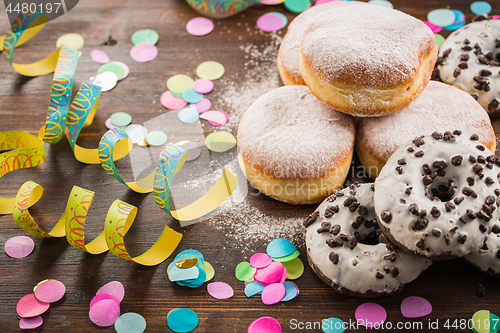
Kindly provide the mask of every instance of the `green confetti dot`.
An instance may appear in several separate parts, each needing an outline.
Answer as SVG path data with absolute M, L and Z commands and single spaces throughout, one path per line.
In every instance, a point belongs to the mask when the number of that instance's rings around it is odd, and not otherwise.
M 279 258 L 273 258 L 274 261 L 283 262 L 281 263 L 287 262 L 293 260 L 299 256 L 300 254 L 299 250 L 294 250 L 296 251 L 291 254 L 290 255 Z
M 190 77 L 186 75 L 182 74 L 178 74 L 171 77 L 167 80 L 167 87 L 174 95 L 174 96 L 178 97 L 176 94 L 180 95 L 180 98 L 182 98 L 182 94 L 185 90 L 190 89 L 193 87 L 194 80 Z
M 121 65 L 114 63 L 107 63 L 100 66 L 97 72 L 100 73 L 107 71 L 109 71 L 115 73 L 118 78 L 122 78 L 125 72 L 125 69 Z
M 252 267 L 249 262 L 241 262 L 236 266 L 235 273 L 237 279 L 244 282 L 248 281 L 253 278 L 254 273 L 255 275 L 256 269 L 257 268 Z
M 209 281 L 210 280 L 214 277 L 215 273 L 213 266 L 208 262 L 204 262 L 203 267 L 204 272 L 205 270 L 206 276 L 205 282 Z
M 211 80 L 216 80 L 220 78 L 224 74 L 225 70 L 224 66 L 218 62 L 214 61 L 205 61 L 198 66 L 196 70 L 196 73 L 199 78 Z
M 155 146 L 160 146 L 164 145 L 167 141 L 167 136 L 164 132 L 157 130 L 153 131 L 151 131 L 147 134 L 146 139 L 146 140 L 150 145 Z
M 435 35 L 436 43 L 438 47 L 442 45 L 442 44 L 445 40 L 445 39 L 442 35 L 435 33 L 437 34 L 433 34 Z
M 130 124 L 132 120 L 132 117 L 128 114 L 124 112 L 117 112 L 113 114 L 112 114 L 110 118 L 111 123 L 115 126 L 126 126 Z
M 298 257 L 290 261 L 286 262 L 283 263 L 287 271 L 287 279 L 292 280 L 298 279 L 303 274 L 304 270 L 304 266 L 301 260 Z
M 290 11 L 294 13 L 300 13 L 304 11 L 309 8 L 311 4 L 310 0 L 285 0 L 284 4 L 286 8 Z
M 159 36 L 157 32 L 151 29 L 144 29 L 142 30 L 137 31 L 132 35 L 131 40 L 132 44 L 135 45 L 144 42 L 154 45 L 158 42 L 159 38 Z

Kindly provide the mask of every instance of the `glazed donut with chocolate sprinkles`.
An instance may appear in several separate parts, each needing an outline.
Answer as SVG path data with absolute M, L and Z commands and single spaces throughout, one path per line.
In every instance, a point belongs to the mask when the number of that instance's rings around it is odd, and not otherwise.
M 483 246 L 481 249 L 464 257 L 464 259 L 475 267 L 484 272 L 488 274 L 493 276 L 500 277 L 500 222 L 497 220 L 490 222 L 489 231 L 490 233 Z
M 488 234 L 488 222 L 497 220 L 499 212 L 497 199 L 500 193 L 498 178 L 500 169 L 500 162 L 478 139 L 478 135 L 465 136 L 456 130 L 419 137 L 399 148 L 389 159 L 375 182 L 375 209 L 381 230 L 396 244 L 407 251 L 436 260 L 441 260 L 464 256 L 481 248 Z
M 440 78 L 444 82 L 450 84 L 471 94 L 488 113 L 496 113 L 500 112 L 500 20 L 484 20 L 468 24 L 451 34 L 444 42 L 441 46 L 438 58 L 436 63 Z
M 417 99 L 407 107 L 390 115 L 382 117 L 360 118 L 357 122 L 356 150 L 361 163 L 369 175 L 375 179 L 389 158 L 397 149 L 408 141 L 420 135 L 429 135 L 444 128 L 454 128 L 462 131 L 463 135 L 469 136 L 475 133 L 479 134 L 479 142 L 483 143 L 491 152 L 495 152 L 496 144 L 496 138 L 489 116 L 479 104 L 465 92 L 452 86 L 439 82 L 431 81 Z
M 412 281 L 431 264 L 430 260 L 410 254 L 398 248 L 388 240 L 386 236 L 382 234 L 377 223 L 373 206 L 374 188 L 373 184 L 352 184 L 350 187 L 337 191 L 323 202 L 304 222 L 306 229 L 306 244 L 308 260 L 312 268 L 321 279 L 336 290 L 345 294 L 363 297 L 375 297 L 387 295 L 403 290 L 404 284 Z

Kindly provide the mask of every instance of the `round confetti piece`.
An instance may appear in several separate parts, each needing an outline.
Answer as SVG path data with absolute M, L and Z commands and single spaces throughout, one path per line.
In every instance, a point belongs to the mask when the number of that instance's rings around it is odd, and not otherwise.
M 250 259 L 250 265 L 255 268 L 263 268 L 268 266 L 272 263 L 272 259 L 268 254 L 264 253 L 255 253 Z
M 288 282 L 286 283 L 290 283 L 294 285 L 295 285 L 295 286 L 297 290 L 297 297 L 300 293 L 300 291 L 298 287 L 294 282 L 290 281 L 286 281 L 282 283 Z
M 269 266 L 256 270 L 254 277 L 255 281 L 261 282 L 265 284 L 280 282 L 283 278 L 283 274 L 286 280 L 286 274 L 284 265 L 278 262 L 272 262 Z
M 130 57 L 134 60 L 138 62 L 144 63 L 145 62 L 149 62 L 153 60 L 157 57 L 158 53 L 158 50 L 156 46 L 145 42 L 134 45 L 130 51 Z
M 125 126 L 116 126 L 111 123 L 111 119 L 109 118 L 105 121 L 105 125 L 108 129 L 112 129 L 118 127 L 122 127 L 122 128 Z
M 167 141 L 168 137 L 163 131 L 155 130 L 148 133 L 147 132 L 146 140 L 150 145 L 155 146 L 160 146 L 164 145 Z
M 224 299 L 228 299 L 234 296 L 234 291 L 232 287 L 228 284 L 223 282 L 213 282 L 207 285 L 207 290 L 210 295 L 214 298 L 222 300 Z
M 282 262 L 282 263 L 290 261 L 296 258 L 300 255 L 300 251 L 298 250 L 297 250 L 295 252 L 290 255 L 283 257 L 277 258 L 273 258 L 274 261 Z
M 200 274 L 200 271 L 197 266 L 186 269 L 176 267 L 178 266 L 172 265 L 168 271 L 168 275 L 170 282 L 181 281 L 185 283 L 188 282 L 193 282 L 198 278 Z
M 196 103 L 200 102 L 203 98 L 203 94 L 201 94 L 197 92 L 193 89 L 187 89 L 182 93 L 182 97 L 186 102 L 191 103 Z
M 454 9 L 451 11 L 453 11 L 455 15 L 455 19 L 454 24 L 457 24 L 462 22 L 465 21 L 465 15 L 462 11 Z
M 43 323 L 43 318 L 40 316 L 34 316 L 36 317 L 25 318 L 21 318 L 19 325 L 20 329 L 32 329 L 40 327 Z
M 192 78 L 186 75 L 182 74 L 178 74 L 173 76 L 168 79 L 166 84 L 168 89 L 177 97 L 182 98 L 182 94 L 185 90 L 190 89 L 193 87 L 194 81 Z
M 240 262 L 236 267 L 235 271 L 235 275 L 238 280 L 242 281 L 246 281 L 254 275 L 256 271 L 256 268 L 252 267 L 249 262 Z
M 57 39 L 56 44 L 57 47 L 64 45 L 73 49 L 79 50 L 83 47 L 84 43 L 84 39 L 82 35 L 75 33 L 69 33 L 64 35 L 63 35 Z
M 404 299 L 401 304 L 401 311 L 404 317 L 409 318 L 415 318 L 422 317 L 426 316 L 432 312 L 432 307 L 431 303 L 424 298 L 416 296 L 411 296 Z
M 145 139 L 147 134 L 147 130 L 144 126 L 136 124 L 130 124 L 132 125 L 128 125 L 125 129 L 125 131 L 132 142 L 132 143 L 136 144 L 141 141 Z
M 294 280 L 297 279 L 302 276 L 302 275 L 304 271 L 304 266 L 301 260 L 298 257 L 290 261 L 284 262 L 283 263 L 284 266 L 287 271 L 287 275 L 286 278 L 290 280 Z
M 288 22 L 285 16 L 286 21 L 284 21 L 282 16 L 276 14 L 283 14 L 275 12 L 271 12 L 263 15 L 258 18 L 256 24 L 259 29 L 266 32 L 271 32 L 278 31 L 285 27 L 286 26 Z
M 107 294 L 112 295 L 118 298 L 120 302 L 123 300 L 125 293 L 124 287 L 122 283 L 118 281 L 113 281 L 106 284 L 99 289 L 96 294 Z
M 189 281 L 185 280 L 183 281 L 186 285 L 187 286 L 192 288 L 196 288 L 200 286 L 205 282 L 206 278 L 206 274 L 204 270 L 202 268 L 196 267 L 198 269 L 199 273 L 197 278 Z
M 119 305 L 120 305 L 120 301 L 117 297 L 112 295 L 106 294 L 101 293 L 96 295 L 92 298 L 90 303 L 89 305 L 89 309 L 91 308 L 98 302 L 105 299 L 109 299 L 114 301 Z
M 110 62 L 109 56 L 103 51 L 96 49 L 94 49 L 91 53 L 91 59 L 96 63 L 100 64 L 104 64 Z
M 102 73 L 103 72 L 108 71 L 112 72 L 116 74 L 117 78 L 122 78 L 125 72 L 124 68 L 118 64 L 114 63 L 107 63 L 102 65 L 101 65 L 97 71 L 98 73 Z
M 443 43 L 445 40 L 445 38 L 440 34 L 434 34 L 436 41 L 437 46 L 440 47 Z
M 34 241 L 30 237 L 26 236 L 15 236 L 7 240 L 4 246 L 4 249 L 7 255 L 13 258 L 23 258 L 31 254 L 35 246 Z
M 277 320 L 271 317 L 262 317 L 255 320 L 249 325 L 247 333 L 281 333 L 282 331 L 281 326 Z
M 471 319 L 472 319 L 472 328 L 475 333 L 490 333 L 489 325 L 484 325 L 489 322 L 490 318 L 490 311 L 486 310 L 480 310 L 476 312 L 475 312 Z
M 427 21 L 428 21 L 437 26 L 443 27 L 446 26 L 453 24 L 455 20 L 455 14 L 452 10 L 446 9 L 438 9 L 430 11 L 427 15 Z
M 492 7 L 488 2 L 480 1 L 475 1 L 477 2 L 473 2 L 470 6 L 471 11 L 475 14 L 477 15 L 488 14 L 491 12 L 492 8 Z
M 378 304 L 369 302 L 368 303 L 364 303 L 357 307 L 355 313 L 355 317 L 359 325 L 367 327 L 377 327 L 381 325 L 385 321 L 387 317 L 387 313 L 385 309 Z
M 160 100 L 161 103 L 165 108 L 174 110 L 175 109 L 184 108 L 187 104 L 187 102 L 181 98 L 179 98 L 173 95 L 171 91 L 167 90 L 161 95 Z
M 198 325 L 199 319 L 197 314 L 193 310 L 186 308 L 178 308 L 169 312 L 167 316 L 167 324 L 170 329 L 174 332 L 179 333 L 187 333 L 193 331 Z
M 261 294 L 265 287 L 265 285 L 260 282 L 249 282 L 251 283 L 247 284 L 244 291 L 246 296 L 249 297 L 259 294 Z
M 133 45 L 136 45 L 143 42 L 148 43 L 152 45 L 154 45 L 158 42 L 159 38 L 159 37 L 158 33 L 154 30 L 150 29 L 142 29 L 144 30 L 139 30 L 134 33 L 131 37 L 131 41 Z
M 201 94 L 207 94 L 211 92 L 214 88 L 214 84 L 211 80 L 205 79 L 198 79 L 194 81 L 193 86 L 194 91 L 195 91 Z
M 271 283 L 264 288 L 261 295 L 263 304 L 268 305 L 276 304 L 282 300 L 286 293 L 286 291 L 285 286 L 281 283 Z
M 194 36 L 203 36 L 208 34 L 214 30 L 214 24 L 210 19 L 202 17 L 197 17 L 188 21 L 186 25 L 186 29 L 188 33 Z
M 178 116 L 178 118 L 181 122 L 186 123 L 192 123 L 198 120 L 200 115 L 197 110 L 189 107 L 183 109 L 179 111 Z
M 177 261 L 183 258 L 198 258 L 201 264 L 205 263 L 203 255 L 198 251 L 193 249 L 188 249 L 181 252 L 175 257 L 174 261 Z
M 200 102 L 190 104 L 190 107 L 194 108 L 200 113 L 206 112 L 206 111 L 210 110 L 211 106 L 211 102 L 207 98 L 203 98 Z
M 180 260 L 175 262 L 175 265 L 180 268 L 190 268 L 196 266 L 198 262 L 198 258 L 188 258 L 190 259 L 186 259 Z
M 201 153 L 201 149 L 199 145 L 197 143 L 189 141 L 180 141 L 182 142 L 177 142 L 176 145 L 185 150 L 188 154 L 186 161 L 191 161 L 199 157 Z
M 136 313 L 130 312 L 122 315 L 115 321 L 114 327 L 117 333 L 141 333 L 145 331 L 147 325 L 144 317 Z
M 106 92 L 114 88 L 118 82 L 118 78 L 116 74 L 112 72 L 108 71 L 104 71 L 106 72 L 99 73 L 95 75 L 96 76 L 90 78 L 90 82 L 97 86 L 101 87 L 101 92 Z
M 209 121 L 209 123 L 215 126 L 220 126 L 226 124 L 228 119 L 226 116 L 225 112 L 221 111 L 208 111 L 201 114 L 200 117 L 201 118 Z
M 104 299 L 95 303 L 91 309 L 90 307 L 89 313 L 89 317 L 92 322 L 98 326 L 105 327 L 112 326 L 120 316 L 120 307 L 114 300 L 108 299 Z
M 437 26 L 433 24 L 432 23 L 427 21 L 423 21 L 423 23 L 427 25 L 431 30 L 434 33 L 438 33 L 443 30 L 443 27 Z
M 182 99 L 182 94 L 174 93 L 176 92 L 171 92 L 172 94 L 173 95 L 178 98 Z
M 495 20 L 500 19 L 500 15 L 492 15 L 491 18 L 493 20 Z
M 210 80 L 214 80 L 218 79 L 224 75 L 225 69 L 223 65 L 218 62 L 214 61 L 206 61 L 197 66 L 196 73 L 199 78 Z
M 268 5 L 275 5 L 280 4 L 284 2 L 284 0 L 259 0 L 260 5 L 261 4 Z
M 129 68 L 125 63 L 118 61 L 112 61 L 111 64 L 115 64 L 119 65 L 123 68 L 124 72 L 122 76 L 120 77 L 118 77 L 118 81 L 120 81 L 124 79 L 128 76 L 130 72 Z
M 42 314 L 48 310 L 51 304 L 44 302 L 40 301 L 36 298 L 34 294 L 29 294 L 22 297 L 18 302 L 16 308 L 17 314 L 21 317 L 25 318 L 26 317 L 33 317 L 38 316 Z
M 384 0 L 371 0 L 367 2 L 369 3 L 369 4 L 381 6 L 393 9 L 394 7 L 392 3 L 388 1 Z
M 446 26 L 443 28 L 449 31 L 453 31 L 458 29 L 464 26 L 466 22 L 464 21 L 466 20 L 462 21 L 461 22 L 452 24 L 452 25 Z
M 323 320 L 322 325 L 322 331 L 325 333 L 341 333 L 345 332 L 345 328 L 348 326 L 341 319 L 332 317 L 327 319 Z
M 219 132 L 214 132 L 208 135 L 205 140 L 205 144 L 209 150 L 216 152 L 221 152 L 219 153 L 225 152 L 233 148 L 236 144 L 236 139 L 233 134 L 225 131 L 217 131 Z
M 221 123 L 218 122 L 220 121 L 215 122 L 215 121 L 208 120 L 209 123 L 215 126 L 221 126 L 226 124 L 229 120 L 229 115 L 224 111 L 219 110 L 215 111 L 220 113 L 224 116 L 225 120 Z
M 331 2 L 336 1 L 340 1 L 338 0 L 319 0 L 315 2 L 315 5 L 318 5 Z
M 311 4 L 310 0 L 285 0 L 284 3 L 285 7 L 290 11 L 294 13 L 300 13 L 304 11 L 309 8 Z
M 206 277 L 205 282 L 209 281 L 214 277 L 215 273 L 215 271 L 213 267 L 209 262 L 205 262 L 203 265 L 203 270 L 205 271 L 206 275 Z
M 296 250 L 296 249 L 295 245 L 286 239 L 282 238 L 277 238 L 270 242 L 267 247 L 266 251 L 268 255 L 272 258 L 279 258 L 287 256 L 293 254 Z
M 285 294 L 281 301 L 289 301 L 295 298 L 298 294 L 298 290 L 296 285 L 290 282 L 286 281 L 282 283 L 284 285 L 285 289 Z
M 110 118 L 111 124 L 115 126 L 126 126 L 130 124 L 132 120 L 132 118 L 128 113 L 122 112 L 117 112 L 113 114 L 112 114 Z
M 44 280 L 40 282 L 35 286 L 33 291 L 35 296 L 39 301 L 48 303 L 52 303 L 57 301 L 61 299 L 65 294 L 66 289 L 65 285 L 61 282 L 53 279 L 47 279 L 49 280 Z

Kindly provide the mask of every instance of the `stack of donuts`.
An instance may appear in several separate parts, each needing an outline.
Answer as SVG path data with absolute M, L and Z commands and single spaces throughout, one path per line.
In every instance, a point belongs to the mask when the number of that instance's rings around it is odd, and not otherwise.
M 279 50 L 278 67 L 284 86 L 262 96 L 252 104 L 241 119 L 237 135 L 240 167 L 250 183 L 263 193 L 277 200 L 293 204 L 323 203 L 305 219 L 307 252 L 310 265 L 322 280 L 340 292 L 361 297 L 375 297 L 394 293 L 413 280 L 434 261 L 461 257 L 488 274 L 500 274 L 500 182 L 500 161 L 495 155 L 496 139 L 487 110 L 500 111 L 500 101 L 488 91 L 499 92 L 492 79 L 500 74 L 490 68 L 498 66 L 500 55 L 491 48 L 500 48 L 500 41 L 491 42 L 496 23 L 482 23 L 478 30 L 491 29 L 479 37 L 489 41 L 474 41 L 479 32 L 466 26 L 456 32 L 443 45 L 439 54 L 433 33 L 422 21 L 396 10 L 364 3 L 336 1 L 312 7 L 295 18 L 290 25 Z M 355 151 L 373 183 L 344 186 Z M 487 94 L 465 91 L 464 80 L 473 75 L 474 87 Z M 430 80 L 436 61 L 442 80 L 457 87 Z M 446 73 L 452 70 L 451 78 Z

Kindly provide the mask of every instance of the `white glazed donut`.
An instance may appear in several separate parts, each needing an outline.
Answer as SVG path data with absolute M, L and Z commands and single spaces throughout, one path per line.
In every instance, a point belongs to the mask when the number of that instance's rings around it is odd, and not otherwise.
M 500 222 L 496 220 L 490 224 L 489 229 L 490 233 L 487 239 L 482 248 L 478 251 L 464 257 L 464 259 L 477 268 L 490 275 L 500 277 Z
M 497 199 L 500 194 L 498 178 L 500 161 L 480 142 L 475 134 L 470 137 L 460 136 L 461 132 L 457 130 L 453 132 L 434 133 L 430 136 L 422 136 L 402 146 L 391 156 L 375 181 L 375 209 L 381 230 L 401 248 L 432 259 L 440 260 L 464 256 L 481 248 L 487 235 L 488 224 L 491 219 L 496 220 L 499 212 Z
M 436 62 L 440 78 L 445 82 L 463 90 L 471 94 L 488 113 L 499 112 L 500 108 L 500 20 L 482 20 L 484 21 L 474 22 L 464 26 L 450 35 L 441 46 L 438 58 Z
M 376 221 L 373 205 L 373 184 L 354 184 L 347 188 L 336 192 L 322 203 L 304 222 L 306 229 L 306 244 L 308 259 L 311 266 L 316 273 L 324 282 L 340 292 L 355 296 L 368 297 L 374 297 L 392 294 L 403 289 L 404 284 L 412 281 L 431 264 L 430 260 L 407 253 L 395 246 L 381 233 Z

